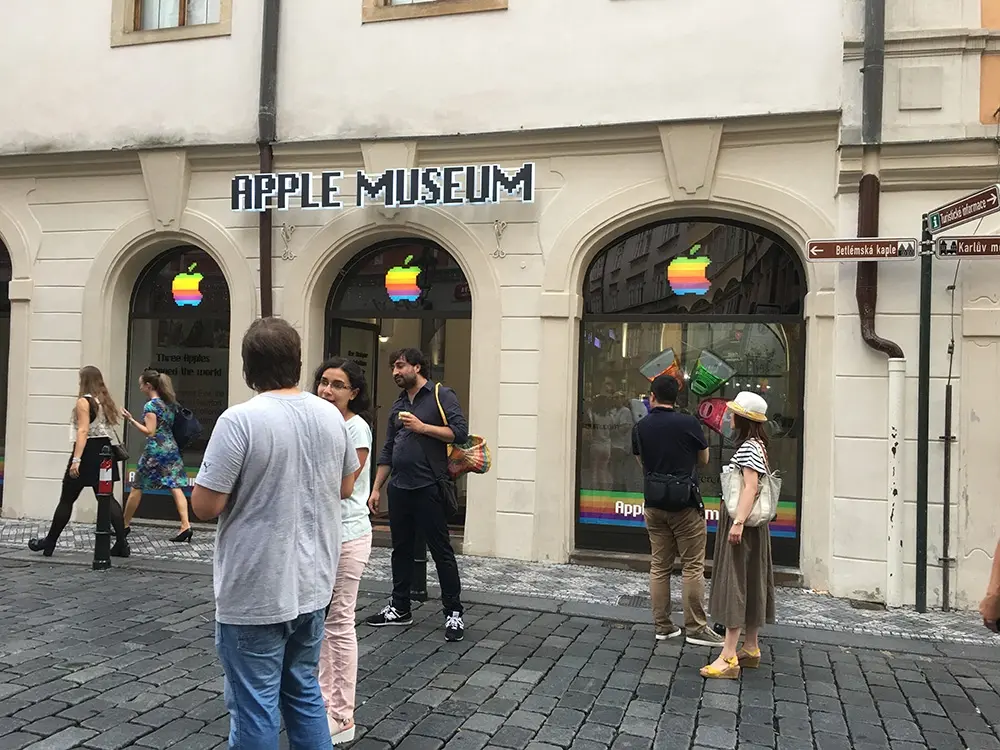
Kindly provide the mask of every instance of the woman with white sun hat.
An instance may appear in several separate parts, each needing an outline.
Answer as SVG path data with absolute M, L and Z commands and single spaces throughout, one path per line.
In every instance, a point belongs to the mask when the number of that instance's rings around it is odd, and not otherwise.
M 767 403 L 760 395 L 750 392 L 741 392 L 727 404 L 727 410 L 732 415 L 735 439 L 739 447 L 730 462 L 731 469 L 743 472 L 743 485 L 735 517 L 730 516 L 725 502 L 721 503 L 714 552 L 710 609 L 715 620 L 726 627 L 725 643 L 720 657 L 700 671 L 703 677 L 710 678 L 737 679 L 742 669 L 759 667 L 761 655 L 758 639 L 759 630 L 765 624 L 773 624 L 775 613 L 775 594 L 769 528 L 767 523 L 751 527 L 744 524 L 756 500 L 761 477 L 770 473 L 767 457 L 768 440 L 765 428 L 767 420 Z M 743 648 L 737 651 L 741 631 L 744 635 Z

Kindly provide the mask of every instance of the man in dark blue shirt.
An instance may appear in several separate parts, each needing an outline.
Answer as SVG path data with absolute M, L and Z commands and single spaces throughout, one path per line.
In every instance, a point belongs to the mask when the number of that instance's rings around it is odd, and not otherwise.
M 704 563 L 707 539 L 704 510 L 695 486 L 697 481 L 696 466 L 707 464 L 709 457 L 708 445 L 701 425 L 694 416 L 677 412 L 674 407 L 680 386 L 671 375 L 660 375 L 651 382 L 650 412 L 634 426 L 631 446 L 645 474 L 646 500 L 644 514 L 651 545 L 650 589 L 657 641 L 681 635 L 683 631 L 670 620 L 670 583 L 675 557 L 679 556 L 682 564 L 684 618 L 687 644 L 714 646 L 722 644 L 722 638 L 708 627 L 704 603 Z M 662 489 L 668 483 L 685 488 L 685 499 L 675 506 L 675 498 L 652 498 L 648 495 L 657 482 Z M 665 507 L 653 507 L 656 501 L 662 501 Z
M 435 383 L 425 377 L 430 368 L 424 356 L 418 349 L 408 348 L 391 353 L 390 359 L 394 380 L 402 390 L 389 415 L 386 440 L 377 460 L 378 468 L 368 505 L 374 514 L 378 512 L 382 488 L 387 482 L 392 555 L 393 592 L 391 603 L 378 614 L 366 619 L 370 626 L 409 625 L 413 622 L 410 605 L 415 533 L 419 524 L 437 568 L 445 617 L 445 636 L 447 641 L 460 641 L 464 636 L 463 609 L 460 599 L 461 588 L 458 568 L 447 525 L 447 514 L 440 484 L 451 481 L 447 472 L 447 444 L 463 444 L 469 439 L 467 422 L 453 389 L 442 386 L 435 392 Z M 441 410 L 447 419 L 442 421 Z

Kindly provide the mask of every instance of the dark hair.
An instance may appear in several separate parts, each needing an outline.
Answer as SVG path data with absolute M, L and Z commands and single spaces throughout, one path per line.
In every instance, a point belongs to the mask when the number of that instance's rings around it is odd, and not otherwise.
M 154 369 L 150 368 L 143 371 L 140 375 L 140 381 L 150 385 L 151 387 L 165 403 L 170 404 L 176 403 L 176 395 L 170 376 L 164 373 L 161 373 Z
M 243 375 L 247 386 L 258 393 L 296 387 L 300 381 L 302 367 L 301 340 L 298 332 L 285 320 L 275 317 L 265 317 L 254 321 L 247 330 L 242 341 Z
M 371 411 L 371 402 L 368 392 L 364 371 L 355 361 L 339 357 L 333 357 L 324 361 L 315 371 L 312 393 L 318 395 L 318 388 L 324 372 L 329 369 L 341 369 L 348 377 L 352 389 L 356 389 L 359 393 L 347 404 L 350 411 L 361 416 L 371 426 L 373 421 Z
M 420 374 L 429 379 L 430 377 L 430 366 L 425 356 L 421 350 L 412 347 L 399 349 L 390 353 L 388 361 L 391 368 L 401 357 L 410 365 L 420 367 Z
M 766 450 L 769 445 L 769 441 L 764 423 L 748 419 L 738 414 L 733 413 L 735 433 L 735 442 L 740 445 L 750 439 L 758 440 Z
M 79 388 L 78 397 L 84 397 L 87 393 L 96 399 L 104 413 L 106 421 L 115 426 L 119 421 L 119 411 L 106 386 L 101 371 L 97 367 L 88 365 L 81 368 L 79 372 Z
M 673 405 L 676 401 L 679 391 L 679 384 L 675 378 L 669 375 L 659 375 L 651 381 L 650 390 L 658 404 Z

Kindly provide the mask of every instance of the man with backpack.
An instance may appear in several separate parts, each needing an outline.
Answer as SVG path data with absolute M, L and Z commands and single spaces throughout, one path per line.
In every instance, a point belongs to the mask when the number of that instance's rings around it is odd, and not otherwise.
M 459 572 L 447 525 L 449 494 L 453 500 L 454 486 L 447 472 L 448 459 L 447 444 L 464 444 L 468 439 L 468 425 L 454 390 L 428 380 L 429 366 L 423 353 L 413 347 L 391 352 L 389 360 L 395 382 L 402 389 L 389 416 L 385 443 L 378 457 L 378 469 L 369 500 L 369 508 L 374 514 L 379 511 L 382 488 L 387 485 L 392 552 L 393 593 L 391 603 L 365 622 L 371 626 L 409 626 L 413 621 L 410 606 L 415 534 L 419 524 L 436 565 L 442 593 L 446 641 L 457 642 L 464 638 L 463 608 L 460 600 L 461 588 Z
M 709 457 L 708 445 L 701 425 L 695 417 L 677 412 L 674 407 L 679 390 L 679 382 L 670 375 L 659 375 L 652 381 L 650 392 L 650 412 L 633 427 L 632 450 L 644 472 L 644 514 L 651 547 L 650 589 L 657 641 L 680 636 L 683 630 L 671 622 L 670 580 L 675 557 L 679 555 L 682 563 L 684 620 L 687 644 L 715 646 L 722 643 L 722 638 L 708 627 L 704 604 L 704 564 L 707 536 L 703 506 L 695 466 L 707 464 Z

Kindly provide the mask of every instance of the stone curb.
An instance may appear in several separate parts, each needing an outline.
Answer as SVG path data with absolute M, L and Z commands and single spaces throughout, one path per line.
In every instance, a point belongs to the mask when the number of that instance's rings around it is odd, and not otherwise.
M 890 636 L 879 636 L 789 625 L 767 626 L 767 637 L 771 639 L 834 646 L 849 649 L 901 652 L 927 658 L 957 658 L 1000 663 L 1000 650 L 993 647 Z M 652 614 L 645 609 L 488 592 L 464 591 L 463 600 L 467 603 L 616 622 L 637 629 L 652 631 Z M 111 569 L 169 574 L 212 576 L 212 568 L 207 562 L 127 558 L 123 559 L 114 558 Z M 47 558 L 25 550 L 0 552 L 0 567 L 21 568 L 33 563 L 90 567 L 93 559 L 89 555 L 69 552 Z M 361 593 L 385 597 L 392 592 L 390 582 L 362 579 Z M 433 606 L 440 593 L 438 587 L 428 586 L 428 606 Z

